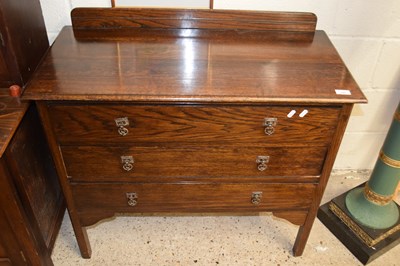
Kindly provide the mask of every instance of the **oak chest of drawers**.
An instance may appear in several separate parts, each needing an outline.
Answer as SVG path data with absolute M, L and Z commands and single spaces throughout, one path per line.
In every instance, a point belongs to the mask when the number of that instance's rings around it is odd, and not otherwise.
M 300 226 L 293 253 L 301 256 L 308 237 L 352 108 L 354 103 L 366 101 L 344 64 L 324 33 L 315 29 L 315 16 L 307 13 L 288 13 L 194 10 L 102 9 L 75 9 L 72 14 L 74 28 L 64 28 L 23 96 L 27 99 L 36 100 L 58 170 L 82 257 L 90 257 L 90 248 L 85 227 L 117 213 L 136 212 L 248 212 L 269 211 Z

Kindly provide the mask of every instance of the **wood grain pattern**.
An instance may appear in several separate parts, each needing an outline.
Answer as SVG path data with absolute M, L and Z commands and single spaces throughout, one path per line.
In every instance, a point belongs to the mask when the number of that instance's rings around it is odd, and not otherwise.
M 6 212 L 5 214 L 1 208 L 0 211 L 0 225 L 2 229 L 2 232 L 7 232 L 0 234 L 0 246 L 2 246 L 0 252 L 0 266 L 11 266 L 16 264 L 21 265 L 27 265 L 19 251 L 21 251 L 21 247 L 17 240 L 18 239 L 24 239 L 28 242 L 30 239 L 26 235 L 20 234 L 18 237 L 13 231 L 12 225 L 7 219 Z M 0 182 L 3 189 L 5 188 L 1 180 Z M 22 254 L 25 255 L 25 254 L 22 250 Z M 15 208 L 15 204 L 13 207 Z M 38 261 L 35 262 L 39 263 Z M 0 198 L 1 201 L 1 195 Z
M 57 139 L 62 144 L 80 143 L 102 145 L 109 143 L 140 143 L 144 144 L 155 143 L 169 143 L 173 142 L 211 145 L 224 145 L 241 143 L 241 145 L 249 144 L 267 146 L 279 146 L 283 143 L 295 145 L 310 143 L 326 145 L 330 142 L 340 109 L 330 107 L 290 106 L 286 107 L 266 106 L 257 107 L 241 106 L 195 106 L 187 105 L 175 106 L 167 105 L 163 106 L 153 105 L 92 105 L 50 105 L 50 115 Z M 130 132 L 125 136 L 120 136 L 114 119 L 126 116 L 131 124 L 126 127 Z M 264 118 L 273 117 L 278 119 L 273 135 L 265 135 L 264 130 Z M 291 118 L 286 117 L 291 110 L 297 110 L 296 115 Z M 308 110 L 308 114 L 304 117 L 298 117 L 303 110 Z
M 324 32 L 317 32 L 312 43 L 253 40 L 243 41 L 233 37 L 219 40 L 211 38 L 172 38 L 155 35 L 134 38 L 80 41 L 74 38 L 71 28 L 63 29 L 43 63 L 23 95 L 24 99 L 45 100 L 72 100 L 158 102 L 168 102 L 201 103 L 208 102 L 241 103 L 321 103 L 366 102 L 365 98 Z M 345 89 L 350 91 L 351 95 L 337 95 L 334 89 Z
M 82 223 L 86 226 L 90 225 L 104 218 L 104 214 L 112 213 L 143 212 L 169 212 L 173 211 L 184 212 L 211 212 L 215 211 L 229 212 L 233 211 L 238 212 L 252 212 L 280 210 L 294 210 L 307 209 L 312 200 L 312 197 L 316 184 L 281 184 L 277 183 L 267 184 L 217 184 L 131 184 L 127 183 L 119 184 L 84 183 L 79 184 L 73 183 L 71 185 L 72 192 L 76 201 L 76 207 Z M 127 204 L 126 192 L 136 192 L 138 196 L 138 202 L 136 206 L 132 207 Z M 251 198 L 252 192 L 263 192 L 261 203 L 258 205 L 251 204 Z M 104 195 L 108 196 L 104 200 Z
M 10 141 L 0 161 L 0 194 L 5 197 L 0 197 L 0 219 L 1 229 L 0 246 L 4 245 L 12 265 L 52 265 L 50 255 L 65 212 L 65 204 L 52 159 L 47 146 L 36 110 L 31 104 L 17 125 Z
M 2 87 L 6 87 L 10 85 L 11 85 L 11 74 L 8 68 L 7 63 L 5 60 L 5 55 L 2 54 L 4 53 L 0 53 L 0 86 Z
M 26 84 L 31 77 L 49 46 L 46 30 L 39 0 L 21 0 L 17 1 L 0 1 L 0 31 L 2 35 L 2 41 L 0 47 L 0 60 L 3 60 L 0 64 L 0 87 L 4 88 L 14 84 L 22 86 Z
M 53 265 L 51 258 L 51 253 L 65 210 L 65 205 L 49 154 L 43 136 L 40 123 L 32 108 L 28 109 L 30 103 L 19 98 L 10 97 L 8 87 L 17 84 L 23 88 L 31 77 L 49 46 L 44 22 L 39 0 L 20 0 L 16 1 L 0 1 L 0 126 L 0 265 Z
M 0 224 L 1 228 L 0 241 L 5 248 L 8 259 L 12 261 L 12 265 L 53 265 L 50 255 L 52 250 L 47 249 L 44 239 L 41 235 L 40 231 L 36 231 L 35 222 L 30 220 L 25 211 L 25 207 L 19 198 L 17 189 L 13 181 L 13 177 L 9 171 L 5 160 L 3 157 L 0 161 L 0 186 L 1 190 L 0 197 Z
M 296 210 L 298 211 L 274 211 L 272 212 L 275 217 L 281 218 L 286 220 L 296 225 L 301 226 L 303 225 L 308 214 L 308 211 Z
M 268 177 L 275 176 L 319 176 L 326 154 L 326 147 L 280 147 L 276 148 L 248 147 L 223 147 L 219 146 L 211 147 L 186 146 L 182 147 L 135 147 L 63 146 L 62 151 L 67 173 L 71 181 L 96 182 L 156 182 L 160 179 L 162 183 L 171 178 L 185 182 L 188 178 L 205 177 L 218 183 L 221 178 L 245 178 L 248 183 L 252 177 L 263 178 L 268 182 Z M 263 171 L 258 170 L 256 160 L 259 155 L 270 156 L 267 169 Z M 124 170 L 121 161 L 121 156 L 130 156 L 134 157 L 133 169 L 129 171 Z
M 57 168 L 82 256 L 90 258 L 90 246 L 85 227 L 119 212 L 269 211 L 300 226 L 293 252 L 296 257 L 303 252 L 353 104 L 367 101 L 330 41 L 323 31 L 315 31 L 315 16 L 308 14 L 244 12 L 238 11 L 119 9 L 80 9 L 73 12 L 74 32 L 69 26 L 63 29 L 23 96 L 37 101 Z M 254 165 L 254 151 L 260 153 L 267 151 L 272 153 L 270 175 L 264 177 L 247 168 L 248 163 Z M 120 155 L 134 155 L 136 171 L 126 176 L 120 169 Z M 274 134 L 267 136 L 264 132 L 263 122 L 265 117 L 276 117 L 278 121 Z M 124 117 L 129 119 L 128 135 L 120 136 L 114 119 Z M 251 192 L 263 191 L 263 202 L 257 206 L 250 203 Z M 138 204 L 133 207 L 127 205 L 126 192 L 138 193 Z M 347 95 L 337 94 L 336 89 L 347 90 Z M 304 117 L 298 117 L 305 108 L 309 113 Z M 293 117 L 287 117 L 291 110 L 297 111 Z
M 69 214 L 82 257 L 86 258 L 90 258 L 91 254 L 91 248 L 90 243 L 88 239 L 86 228 L 82 226 L 79 220 L 74 204 L 74 200 L 71 193 L 65 170 L 65 166 L 61 156 L 61 152 L 57 143 L 53 130 L 52 130 L 48 112 L 45 104 L 38 102 L 37 106 L 41 120 L 42 120 L 47 141 L 53 158 L 60 183 L 67 206 Z
M 6 151 L 5 156 L 10 173 L 13 175 L 13 182 L 16 184 L 19 196 L 29 220 L 38 224 L 37 232 L 39 232 L 49 250 L 52 250 L 63 217 L 65 212 L 65 205 L 64 200 L 54 165 L 36 109 L 31 105 L 14 135 Z
M 140 8 L 76 8 L 71 13 L 71 17 L 73 26 L 76 31 L 91 29 L 105 30 L 125 28 L 144 28 L 149 29 L 153 28 L 174 29 L 195 29 L 218 30 L 222 29 L 268 31 L 268 30 L 305 32 L 314 33 L 317 19 L 315 15 L 311 13 L 250 11 L 218 10 L 174 9 L 166 9 L 154 8 L 150 9 Z
M 21 102 L 19 98 L 10 97 L 7 90 L 0 90 L 0 158 L 2 157 L 8 145 L 11 140 L 13 135 L 21 121 L 28 108 L 29 104 L 26 102 Z
M 324 165 L 322 174 L 321 179 L 315 191 L 314 200 L 311 205 L 309 212 L 304 225 L 300 227 L 293 248 L 293 252 L 294 256 L 301 256 L 303 252 L 313 225 L 315 218 L 316 218 L 319 206 L 333 167 L 334 162 L 348 122 L 350 117 L 353 106 L 352 104 L 343 105 L 343 106 L 337 128 L 333 139 L 327 155 L 326 161 Z

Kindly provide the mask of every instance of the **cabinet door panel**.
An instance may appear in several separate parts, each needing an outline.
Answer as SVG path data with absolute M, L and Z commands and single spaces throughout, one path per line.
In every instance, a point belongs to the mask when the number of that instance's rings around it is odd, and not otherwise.
M 63 202 L 63 197 L 55 169 L 39 118 L 35 108 L 32 105 L 28 110 L 6 151 L 6 156 L 8 165 L 13 174 L 17 188 L 27 214 L 32 222 L 37 222 L 43 239 L 50 250 L 55 239 L 55 227 L 64 211 Z

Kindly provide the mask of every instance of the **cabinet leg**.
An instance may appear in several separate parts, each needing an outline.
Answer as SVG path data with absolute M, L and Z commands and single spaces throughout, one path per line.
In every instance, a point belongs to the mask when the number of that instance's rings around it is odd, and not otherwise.
M 302 255 L 315 219 L 318 211 L 322 196 L 326 187 L 327 182 L 331 173 L 335 158 L 337 153 L 347 124 L 354 104 L 347 104 L 342 106 L 342 111 L 338 125 L 335 134 L 328 153 L 326 157 L 325 164 L 320 178 L 320 182 L 315 192 L 314 201 L 310 209 L 304 224 L 299 229 L 293 248 L 293 256 L 300 256 Z
M 293 248 L 293 256 L 297 257 L 302 255 L 305 248 L 305 246 L 311 230 L 311 228 L 305 228 L 305 226 L 301 226 L 299 229 L 295 242 Z
M 310 212 L 307 217 L 305 222 L 304 225 L 300 226 L 293 248 L 293 256 L 300 256 L 302 255 L 304 250 L 311 231 L 316 215 L 315 216 L 314 212 Z
M 90 258 L 91 256 L 91 248 L 86 229 L 86 227 L 82 227 L 79 222 L 77 223 L 75 223 L 73 218 L 71 217 L 71 213 L 70 215 L 72 224 L 77 241 L 81 254 L 82 257 L 85 258 Z

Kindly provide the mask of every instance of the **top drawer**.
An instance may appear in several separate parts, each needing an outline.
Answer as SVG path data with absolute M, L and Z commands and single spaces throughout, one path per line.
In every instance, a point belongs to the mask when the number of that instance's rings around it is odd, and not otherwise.
M 251 143 L 261 145 L 279 145 L 283 143 L 313 143 L 324 144 L 329 143 L 335 130 L 340 111 L 339 107 L 307 107 L 297 106 L 293 107 L 271 106 L 242 106 L 158 105 L 109 105 L 99 104 L 77 105 L 55 105 L 49 105 L 49 113 L 58 141 L 62 144 L 84 143 L 88 144 L 121 143 L 167 143 L 171 142 L 188 143 L 197 143 L 242 144 Z

